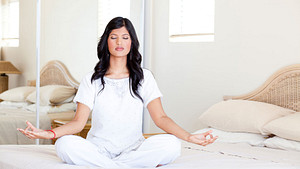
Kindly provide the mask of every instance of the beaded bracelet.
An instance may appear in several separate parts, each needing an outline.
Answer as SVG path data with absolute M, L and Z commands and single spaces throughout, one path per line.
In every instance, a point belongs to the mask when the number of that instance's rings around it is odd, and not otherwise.
M 56 133 L 52 130 L 47 130 L 45 131 L 49 131 L 53 133 L 54 135 L 52 139 L 51 137 L 52 140 L 56 138 Z

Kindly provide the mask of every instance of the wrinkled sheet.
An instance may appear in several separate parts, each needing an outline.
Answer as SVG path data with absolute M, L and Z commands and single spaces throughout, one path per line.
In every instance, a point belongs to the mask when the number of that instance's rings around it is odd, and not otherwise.
M 0 144 L 35 144 L 35 140 L 28 139 L 28 138 L 18 131 L 17 132 L 17 128 L 26 128 L 26 120 L 30 121 L 35 127 L 36 125 L 36 113 L 34 112 L 29 111 L 25 109 L 12 107 L 0 107 Z M 74 111 L 65 111 L 67 112 L 53 113 L 40 113 L 39 129 L 45 129 L 43 130 L 51 129 L 51 122 L 55 119 L 66 120 L 70 120 L 74 117 L 75 113 Z M 53 142 L 50 140 L 44 140 L 40 139 L 40 144 L 50 144 Z
M 28 125 L 25 124 L 26 120 L 30 121 L 33 125 L 36 125 L 36 113 L 19 108 L 6 108 L 0 107 L 0 144 L 33 144 L 36 142 L 33 140 L 29 139 L 17 130 L 17 128 L 24 128 Z M 50 119 L 46 114 L 45 114 L 40 115 L 40 120 L 39 124 L 41 129 L 50 129 L 51 127 L 51 123 Z M 40 140 L 41 145 L 42 144 L 50 144 L 51 142 L 52 141 L 46 140 Z
M 238 144 L 216 142 L 212 144 L 205 147 L 185 142 L 183 142 L 182 147 L 182 156 L 178 158 L 175 162 L 163 167 L 166 168 L 193 168 L 226 169 L 238 169 L 242 168 L 261 169 L 269 168 L 276 169 L 300 169 L 300 152 L 296 151 L 288 151 L 284 150 L 274 149 L 263 147 L 258 147 L 252 146 L 246 143 L 236 143 Z
M 253 147 L 247 144 L 214 143 L 211 145 L 204 147 L 184 142 L 182 143 L 182 155 L 172 163 L 168 165 L 160 167 L 158 168 L 180 168 L 184 169 L 188 168 L 219 169 L 238 169 L 243 168 L 250 169 L 248 168 L 255 169 L 269 168 L 276 169 L 300 169 L 300 152 L 280 150 L 261 147 Z M 64 169 L 69 169 L 73 168 L 78 169 L 98 169 L 98 167 L 75 166 L 63 163 L 56 155 L 54 145 L 0 145 L 0 168 L 7 169 L 51 169 L 55 168 Z

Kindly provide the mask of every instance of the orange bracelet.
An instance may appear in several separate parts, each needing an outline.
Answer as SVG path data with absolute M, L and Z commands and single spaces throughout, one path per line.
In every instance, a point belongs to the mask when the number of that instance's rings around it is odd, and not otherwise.
M 52 140 L 56 138 L 56 133 L 52 130 L 47 130 L 45 131 L 49 131 L 53 133 L 54 135 L 54 137 L 50 139 L 52 139 Z

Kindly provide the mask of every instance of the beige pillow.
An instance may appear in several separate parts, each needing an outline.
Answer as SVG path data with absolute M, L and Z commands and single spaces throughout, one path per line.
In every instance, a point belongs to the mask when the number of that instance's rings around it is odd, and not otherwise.
M 60 85 L 49 85 L 41 87 L 40 88 L 40 105 L 42 105 L 59 104 L 63 103 L 64 101 L 75 95 L 76 89 L 72 87 L 68 86 Z M 36 92 L 32 92 L 26 99 L 28 101 L 34 103 L 36 103 Z
M 6 101 L 20 102 L 24 102 L 27 96 L 31 93 L 35 91 L 35 87 L 27 86 L 22 86 L 24 87 L 19 87 L 8 90 L 0 94 L 0 99 Z
M 240 132 L 260 133 L 266 135 L 271 133 L 265 132 L 262 129 L 264 125 L 273 120 L 289 114 L 295 113 L 295 111 L 274 105 L 261 102 L 242 100 L 231 100 L 227 101 L 223 101 L 216 104 L 211 107 L 199 117 L 200 121 L 208 126 L 223 130 L 225 131 Z
M 279 118 L 272 121 L 267 124 L 263 127 L 263 129 L 265 132 L 269 132 L 278 136 L 284 138 L 297 141 L 300 141 L 300 112 L 299 112 Z

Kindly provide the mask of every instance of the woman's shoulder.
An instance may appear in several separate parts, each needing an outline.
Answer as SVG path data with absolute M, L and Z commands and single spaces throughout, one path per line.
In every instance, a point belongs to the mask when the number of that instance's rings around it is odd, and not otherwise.
M 152 71 L 146 68 L 142 68 L 144 76 L 144 78 L 151 76 L 153 76 L 153 73 L 151 72 Z
M 91 78 L 94 73 L 94 71 L 91 71 L 87 73 L 82 77 L 85 79 L 91 79 Z
M 144 68 L 143 67 L 144 81 L 149 81 L 150 82 L 155 81 L 155 77 L 152 71 L 148 69 Z
M 91 71 L 87 73 L 82 77 L 81 82 L 91 82 L 91 79 L 94 73 L 94 71 Z

